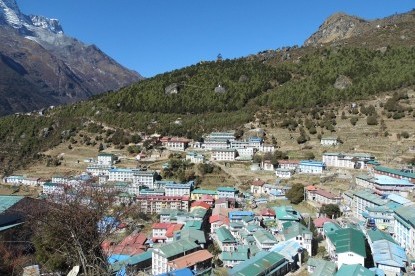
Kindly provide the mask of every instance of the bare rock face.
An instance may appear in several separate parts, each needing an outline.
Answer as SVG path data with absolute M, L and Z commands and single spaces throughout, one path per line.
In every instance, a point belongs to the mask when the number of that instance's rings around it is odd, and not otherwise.
M 319 27 L 318 31 L 305 41 L 304 44 L 306 46 L 314 46 L 322 44 L 334 42 L 338 40 L 344 39 L 359 34 L 365 26 L 369 24 L 368 22 L 360 18 L 352 16 L 342 13 L 336 13 L 331 16 Z
M 352 81 L 349 77 L 342 75 L 340 75 L 336 80 L 334 84 L 334 86 L 336 89 L 343 90 L 347 88 L 352 85 Z
M 94 95 L 117 89 L 143 79 L 138 73 L 127 69 L 108 56 L 94 45 L 87 45 L 74 38 L 66 36 L 58 20 L 34 15 L 29 16 L 22 14 L 14 0 L 0 0 L 0 115 L 4 115 L 19 112 L 25 112 L 40 109 L 46 106 L 70 103 L 86 99 Z

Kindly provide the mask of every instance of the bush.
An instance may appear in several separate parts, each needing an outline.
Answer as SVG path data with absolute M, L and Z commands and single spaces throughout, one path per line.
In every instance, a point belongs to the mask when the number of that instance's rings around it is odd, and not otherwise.
M 402 133 L 401 131 L 401 137 L 407 139 L 408 139 L 410 135 L 409 134 L 407 131 L 403 131 Z
M 304 199 L 304 187 L 302 184 L 296 183 L 291 188 L 291 189 L 286 192 L 286 196 L 288 200 L 290 200 L 291 203 L 296 204 L 297 204 L 303 201 Z
M 352 117 L 350 118 L 350 122 L 354 127 L 358 121 L 358 117 Z
M 367 117 L 367 125 L 377 125 L 378 123 L 377 117 L 375 116 L 370 115 L 370 116 Z

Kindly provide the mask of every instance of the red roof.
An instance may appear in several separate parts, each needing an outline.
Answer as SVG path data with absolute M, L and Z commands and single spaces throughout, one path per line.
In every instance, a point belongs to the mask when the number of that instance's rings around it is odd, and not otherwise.
M 168 265 L 174 269 L 180 269 L 194 266 L 195 264 L 211 260 L 213 256 L 208 250 L 204 249 L 205 250 L 200 250 L 181 257 L 169 262 Z
M 333 220 L 329 218 L 325 217 L 320 217 L 318 218 L 314 220 L 313 220 L 315 227 L 320 228 L 322 228 L 324 224 L 324 223 L 328 222 L 332 222 Z
M 121 245 L 111 246 L 106 253 L 108 255 L 136 255 L 145 252 L 145 247 L 141 245 L 137 245 L 133 244 L 134 245 Z
M 315 191 L 315 193 L 327 198 L 333 199 L 337 199 L 340 198 L 340 197 L 327 191 L 320 189 L 319 189 Z
M 215 200 L 213 196 L 209 195 L 202 195 L 200 200 L 203 201 L 209 201 L 213 202 Z
M 312 185 L 310 185 L 305 188 L 307 191 L 314 191 L 318 190 L 318 188 Z
M 135 244 L 144 245 L 147 239 L 146 237 L 143 233 L 139 233 L 137 234 L 132 234 L 126 237 L 120 244 L 121 245 L 128 245 Z
M 256 180 L 252 182 L 252 185 L 257 186 L 261 186 L 261 187 L 266 183 L 264 181 L 260 180 Z
M 203 201 L 196 201 L 191 204 L 191 208 L 197 207 L 201 207 L 205 209 L 209 209 L 211 206 L 207 203 Z
M 276 216 L 275 211 L 269 208 L 268 208 L 266 209 L 265 209 L 260 212 L 261 216 Z
M 167 230 L 172 224 L 173 223 L 155 223 L 152 225 L 152 229 L 165 229 Z
M 170 238 L 173 237 L 174 233 L 177 231 L 181 230 L 183 226 L 183 224 L 174 224 L 170 226 L 167 230 L 165 236 Z
M 170 137 L 163 137 L 159 139 L 161 140 L 159 141 L 164 142 L 168 142 L 170 139 Z

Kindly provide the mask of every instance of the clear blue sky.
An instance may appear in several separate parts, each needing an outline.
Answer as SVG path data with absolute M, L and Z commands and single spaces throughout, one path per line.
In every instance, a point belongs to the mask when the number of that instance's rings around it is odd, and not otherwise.
M 214 60 L 220 52 L 224 58 L 235 58 L 252 54 L 268 49 L 275 49 L 283 46 L 302 45 L 305 39 L 315 32 L 324 20 L 333 13 L 341 11 L 368 19 L 374 19 L 410 10 L 415 7 L 415 3 L 410 0 L 292 0 L 288 1 L 266 0 L 145 0 L 17 0 L 22 12 L 26 14 L 34 14 L 59 19 L 67 35 L 74 37 L 88 44 L 95 44 L 102 50 L 123 65 L 138 72 L 144 76 L 149 77 L 196 63 L 202 60 Z

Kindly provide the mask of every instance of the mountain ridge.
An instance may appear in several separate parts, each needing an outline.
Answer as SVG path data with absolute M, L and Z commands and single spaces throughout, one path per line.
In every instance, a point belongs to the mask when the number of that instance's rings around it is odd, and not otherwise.
M 0 0 L 0 52 L 3 62 L 0 63 L 0 70 L 11 74 L 6 67 L 10 69 L 23 68 L 26 74 L 13 74 L 14 82 L 6 81 L 0 84 L 0 94 L 3 98 L 0 105 L 0 115 L 4 115 L 19 112 L 26 112 L 52 105 L 58 105 L 76 102 L 107 91 L 115 90 L 143 79 L 137 72 L 127 69 L 105 54 L 95 45 L 87 45 L 74 38 L 65 35 L 58 19 L 50 19 L 43 16 L 22 14 L 15 0 Z M 20 93 L 22 96 L 21 103 L 18 103 Z M 34 93 L 28 93 L 29 86 Z

